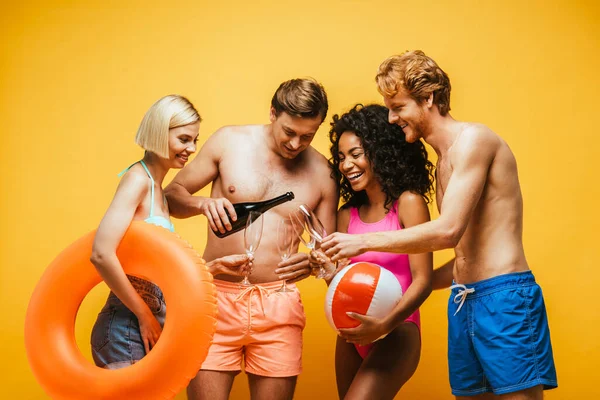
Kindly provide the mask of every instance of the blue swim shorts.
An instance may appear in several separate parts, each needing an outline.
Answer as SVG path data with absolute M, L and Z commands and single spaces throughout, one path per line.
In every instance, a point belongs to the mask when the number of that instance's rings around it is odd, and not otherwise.
M 448 307 L 448 353 L 450 385 L 455 396 L 473 396 L 488 392 L 492 392 L 497 395 L 520 391 L 542 384 L 545 390 L 557 387 L 557 376 L 554 362 L 547 316 L 542 292 L 531 271 L 503 275 L 466 285 L 453 285 Z

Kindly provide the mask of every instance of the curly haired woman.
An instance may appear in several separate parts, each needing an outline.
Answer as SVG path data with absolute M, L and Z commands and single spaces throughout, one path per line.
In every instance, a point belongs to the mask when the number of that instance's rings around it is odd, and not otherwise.
M 341 116 L 334 116 L 330 133 L 332 174 L 340 186 L 340 195 L 345 203 L 338 212 L 337 231 L 348 233 L 357 233 L 397 230 L 430 221 L 428 204 L 433 182 L 433 165 L 427 158 L 427 152 L 422 142 L 407 143 L 401 127 L 387 123 L 388 109 L 379 105 L 356 106 Z M 400 282 L 403 292 L 401 300 L 387 317 L 381 319 L 350 313 L 349 315 L 360 322 L 359 327 L 340 330 L 336 345 L 335 364 L 339 399 L 392 399 L 415 372 L 420 358 L 421 343 L 419 307 L 431 293 L 432 253 L 408 255 L 379 252 L 368 252 L 349 260 L 353 262 L 365 261 L 377 264 L 391 271 Z

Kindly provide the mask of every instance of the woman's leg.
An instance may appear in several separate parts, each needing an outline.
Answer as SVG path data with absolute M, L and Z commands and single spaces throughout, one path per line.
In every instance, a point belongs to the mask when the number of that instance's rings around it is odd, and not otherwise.
M 358 353 L 354 345 L 345 341 L 345 340 L 338 336 L 336 342 L 335 361 L 336 379 L 339 398 L 344 399 L 351 385 L 353 380 L 363 361 L 362 357 Z
M 402 386 L 410 379 L 416 370 L 420 359 L 421 341 L 419 329 L 413 322 L 405 322 L 387 335 L 384 339 L 377 341 L 361 365 L 344 397 L 345 400 L 362 399 L 393 399 Z

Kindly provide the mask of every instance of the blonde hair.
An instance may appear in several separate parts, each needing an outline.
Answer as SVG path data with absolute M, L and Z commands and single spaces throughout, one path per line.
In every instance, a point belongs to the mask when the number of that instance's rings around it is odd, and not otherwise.
M 415 50 L 392 56 L 385 60 L 380 66 L 375 79 L 377 83 L 379 93 L 388 98 L 394 97 L 400 89 L 404 89 L 416 100 L 420 102 L 426 101 L 433 93 L 433 101 L 437 106 L 441 115 L 446 115 L 450 110 L 450 98 L 451 84 L 448 76 L 437 64 L 434 60 L 427 56 L 423 51 Z
M 195 123 L 201 121 L 201 117 L 191 102 L 185 97 L 178 95 L 168 95 L 155 102 L 146 113 L 138 129 L 135 140 L 137 144 L 146 150 L 154 153 L 161 157 L 165 158 L 169 158 L 169 147 L 168 140 L 169 130 L 175 128 Z
M 322 85 L 312 78 L 304 78 L 300 79 L 292 79 L 282 83 L 278 88 L 273 96 L 271 104 L 275 111 L 275 115 L 279 116 L 283 111 L 292 116 L 304 118 L 313 118 L 319 116 L 324 120 L 328 110 L 328 102 L 326 93 Z

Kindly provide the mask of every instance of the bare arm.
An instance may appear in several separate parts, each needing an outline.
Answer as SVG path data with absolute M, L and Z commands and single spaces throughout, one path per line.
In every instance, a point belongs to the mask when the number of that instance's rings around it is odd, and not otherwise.
M 453 281 L 453 270 L 455 262 L 455 258 L 452 259 L 440 267 L 434 270 L 433 273 L 432 286 L 433 290 L 445 289 L 451 286 Z
M 414 254 L 456 247 L 468 225 L 469 220 L 485 186 L 487 174 L 494 157 L 498 143 L 496 136 L 475 132 L 464 132 L 456 142 L 452 151 L 451 160 L 453 171 L 444 195 L 439 218 L 432 221 L 399 231 L 380 232 L 358 235 L 353 239 L 348 235 L 336 234 L 328 236 L 322 245 L 327 254 L 335 260 L 360 254 L 369 251 L 377 251 Z
M 116 250 L 131 222 L 138 206 L 142 201 L 148 189 L 148 183 L 146 179 L 129 171 L 122 179 L 112 202 L 98 227 L 93 244 L 91 261 L 108 286 L 123 303 L 136 315 L 141 315 L 150 311 L 146 304 L 133 287 L 127 277 L 116 254 Z
M 212 182 L 218 176 L 219 142 L 218 138 L 214 137 L 218 133 L 214 133 L 202 147 L 196 157 L 178 173 L 169 185 L 164 190 L 169 206 L 169 210 L 171 215 L 178 218 L 185 218 L 201 214 L 201 206 L 205 197 L 194 197 L 193 194 Z
M 147 178 L 129 171 L 122 179 L 112 202 L 98 227 L 95 237 L 92 250 L 91 261 L 107 285 L 122 302 L 130 310 L 137 316 L 139 322 L 141 335 L 147 352 L 152 348 L 160 336 L 161 328 L 158 322 L 147 305 L 129 281 L 116 254 L 116 250 L 131 222 L 137 208 L 144 198 L 148 190 L 149 182 Z
M 228 211 L 234 221 L 237 217 L 231 202 L 225 198 L 215 199 L 199 196 L 193 196 L 196 192 L 203 188 L 216 179 L 219 173 L 218 165 L 225 143 L 223 143 L 226 131 L 224 127 L 212 135 L 202 147 L 196 157 L 176 175 L 174 179 L 164 190 L 169 206 L 170 214 L 177 218 L 186 218 L 201 214 L 205 215 L 212 230 L 224 232 L 231 229 L 231 224 L 224 210 Z

